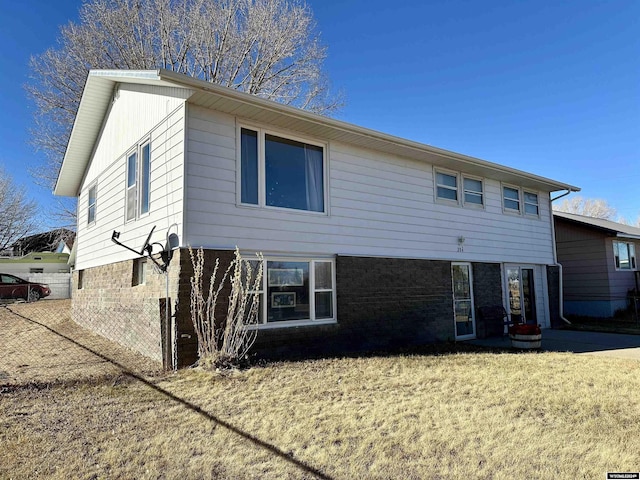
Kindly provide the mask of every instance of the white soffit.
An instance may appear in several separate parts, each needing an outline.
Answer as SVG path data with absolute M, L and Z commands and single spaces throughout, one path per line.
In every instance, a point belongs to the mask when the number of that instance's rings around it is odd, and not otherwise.
M 54 194 L 72 196 L 77 195 L 85 171 L 117 83 L 134 83 L 185 88 L 194 92 L 187 102 L 258 122 L 292 130 L 319 138 L 351 144 L 368 149 L 426 162 L 434 165 L 477 176 L 486 177 L 540 191 L 554 191 L 563 190 L 580 191 L 577 187 L 490 162 L 375 131 L 271 101 L 184 75 L 164 70 L 141 71 L 95 70 L 89 74 Z

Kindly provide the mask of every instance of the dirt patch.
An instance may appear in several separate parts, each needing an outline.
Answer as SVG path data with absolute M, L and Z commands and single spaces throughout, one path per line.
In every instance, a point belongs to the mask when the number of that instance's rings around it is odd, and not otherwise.
M 46 300 L 33 303 L 17 303 L 0 306 L 0 350 L 3 354 L 0 358 L 0 386 L 40 383 L 62 383 L 88 380 L 108 376 L 118 375 L 125 369 L 144 375 L 155 375 L 161 371 L 161 365 L 134 352 L 111 342 L 81 327 L 72 321 L 70 314 L 70 300 Z

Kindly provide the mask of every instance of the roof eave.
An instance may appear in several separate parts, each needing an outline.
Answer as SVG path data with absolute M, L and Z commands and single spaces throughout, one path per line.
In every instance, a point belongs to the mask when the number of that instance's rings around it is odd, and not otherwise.
M 263 111 L 267 111 L 303 122 L 308 126 L 316 126 L 345 134 L 354 139 L 375 143 L 389 151 L 397 149 L 399 155 L 416 158 L 442 159 L 443 163 L 452 162 L 462 167 L 489 172 L 499 179 L 501 177 L 514 182 L 519 180 L 523 183 L 549 192 L 563 190 L 578 192 L 581 188 L 509 167 L 380 132 L 306 111 L 181 74 L 164 70 L 123 71 L 119 70 L 91 70 L 88 75 L 83 94 L 53 194 L 65 196 L 77 196 L 90 158 L 112 98 L 112 93 L 116 84 L 120 82 L 181 87 L 220 96 L 246 106 Z

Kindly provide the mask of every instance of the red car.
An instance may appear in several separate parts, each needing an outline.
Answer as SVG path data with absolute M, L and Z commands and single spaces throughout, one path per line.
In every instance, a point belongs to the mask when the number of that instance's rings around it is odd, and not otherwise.
M 10 274 L 0 273 L 0 299 L 23 299 L 29 301 L 36 301 L 39 299 L 50 295 L 51 291 L 48 285 L 30 282 Z

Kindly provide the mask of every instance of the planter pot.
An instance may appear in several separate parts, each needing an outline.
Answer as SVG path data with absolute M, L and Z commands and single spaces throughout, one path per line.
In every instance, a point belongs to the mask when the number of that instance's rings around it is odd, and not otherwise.
M 515 334 L 510 334 L 511 343 L 513 348 L 524 349 L 537 349 L 541 347 L 541 334 Z

